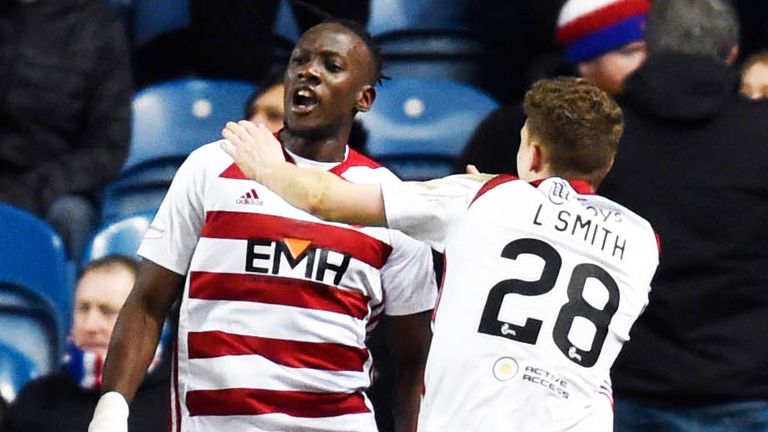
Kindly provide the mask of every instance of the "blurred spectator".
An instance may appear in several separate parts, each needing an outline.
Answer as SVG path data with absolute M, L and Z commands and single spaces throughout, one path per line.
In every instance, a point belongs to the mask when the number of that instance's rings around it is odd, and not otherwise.
M 130 138 L 130 112 L 131 88 L 128 47 L 123 28 L 103 0 L 5 0 L 0 3 L 0 147 L 0 200 L 25 209 L 47 219 L 61 234 L 72 258 L 77 258 L 97 222 L 94 200 L 104 186 L 118 174 L 127 154 Z
M 274 134 L 283 128 L 284 110 L 284 70 L 269 73 L 266 79 L 257 85 L 256 89 L 249 97 L 246 103 L 244 111 L 244 119 L 263 124 Z
M 137 263 L 131 258 L 113 255 L 92 262 L 85 269 L 76 286 L 72 329 L 63 365 L 58 372 L 34 380 L 27 384 L 7 411 L 0 428 L 4 432 L 37 432 L 41 431 L 74 432 L 85 432 L 100 394 L 103 363 L 117 316 L 132 288 L 137 272 Z M 154 372 L 147 376 L 133 403 L 134 414 L 129 420 L 129 432 L 167 431 L 169 376 L 167 368 L 158 368 L 163 351 L 161 344 L 149 369 Z
M 737 57 L 739 28 L 735 13 L 725 0 L 655 0 L 649 14 L 645 40 L 649 51 L 647 62 L 630 77 L 619 101 L 625 112 L 625 130 L 614 166 L 601 187 L 601 194 L 629 207 L 648 219 L 660 234 L 662 246 L 660 266 L 653 282 L 649 306 L 634 326 L 613 370 L 613 382 L 616 395 L 616 431 L 768 431 L 768 331 L 768 233 L 764 227 L 768 216 L 768 151 L 768 104 L 751 102 L 738 95 L 739 74 L 732 64 Z
M 614 0 L 598 2 L 591 0 L 569 0 L 563 6 L 558 19 L 557 38 L 565 49 L 568 60 L 574 65 L 581 76 L 608 93 L 614 96 L 621 92 L 625 80 L 645 59 L 645 44 L 642 39 L 645 25 L 645 16 L 650 6 L 649 0 Z M 456 171 L 463 171 L 465 164 L 474 164 L 480 171 L 495 173 L 503 172 L 516 174 L 516 157 L 520 139 L 519 135 L 525 118 L 520 100 L 503 106 L 491 114 L 479 125 L 460 158 Z
M 768 51 L 764 51 L 753 55 L 746 60 L 742 67 L 741 93 L 751 99 L 761 99 L 768 98 Z

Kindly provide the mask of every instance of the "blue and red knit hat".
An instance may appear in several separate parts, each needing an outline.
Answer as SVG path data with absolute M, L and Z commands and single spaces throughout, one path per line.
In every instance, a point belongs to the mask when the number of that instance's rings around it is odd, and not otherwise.
M 651 5 L 649 0 L 568 0 L 561 9 L 558 21 L 556 34 L 558 42 L 565 48 L 568 60 L 575 64 L 587 61 L 636 41 L 642 40 L 644 36 L 646 15 Z

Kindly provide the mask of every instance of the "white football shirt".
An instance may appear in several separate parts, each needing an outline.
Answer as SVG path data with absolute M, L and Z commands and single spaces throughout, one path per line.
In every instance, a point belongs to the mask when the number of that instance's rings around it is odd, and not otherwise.
M 295 208 L 257 182 L 247 179 L 217 142 L 194 151 L 179 170 L 139 250 L 140 255 L 172 271 L 187 276 L 180 308 L 178 340 L 172 390 L 172 431 L 376 431 L 372 407 L 364 392 L 370 383 L 371 356 L 365 344 L 367 333 L 381 314 L 406 315 L 433 309 L 436 293 L 430 247 L 394 230 L 327 223 Z M 324 167 L 350 181 L 376 183 L 399 181 L 389 171 L 351 150 L 340 164 L 320 164 L 294 157 L 296 164 Z
M 651 279 L 658 263 L 658 245 L 650 223 L 622 206 L 593 194 L 586 182 L 570 182 L 554 177 L 532 184 L 511 176 L 459 175 L 429 182 L 382 185 L 383 197 L 389 226 L 428 242 L 446 254 L 445 280 L 434 316 L 434 334 L 426 369 L 425 392 L 419 420 L 419 431 L 537 432 L 556 431 L 608 432 L 612 430 L 612 404 L 609 371 L 623 343 L 628 340 L 630 328 L 647 305 Z

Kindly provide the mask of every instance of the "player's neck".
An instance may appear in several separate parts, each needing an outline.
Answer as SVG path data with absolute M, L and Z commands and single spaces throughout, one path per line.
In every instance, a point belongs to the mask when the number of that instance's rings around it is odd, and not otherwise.
M 318 137 L 307 137 L 296 135 L 287 129 L 283 129 L 279 136 L 279 140 L 282 142 L 286 149 L 300 157 L 321 162 L 340 162 L 344 160 L 348 138 L 348 134 L 338 133 L 332 136 Z
M 535 170 L 529 169 L 523 172 L 518 173 L 520 178 L 528 182 L 533 182 L 546 179 L 550 177 L 557 176 L 550 170 L 548 165 L 544 165 Z

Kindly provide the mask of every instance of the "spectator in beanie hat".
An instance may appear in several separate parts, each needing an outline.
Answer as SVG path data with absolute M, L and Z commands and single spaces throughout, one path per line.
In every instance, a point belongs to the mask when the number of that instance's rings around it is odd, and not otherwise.
M 645 31 L 645 17 L 650 8 L 650 0 L 568 0 L 563 6 L 559 16 L 556 35 L 565 52 L 567 59 L 576 69 L 579 75 L 612 96 L 616 96 L 622 92 L 625 81 L 646 59 L 646 47 L 643 39 Z M 492 113 L 479 125 L 459 159 L 455 172 L 463 172 L 466 165 L 473 164 L 482 172 L 516 174 L 516 157 L 519 144 L 519 132 L 525 120 L 521 102 L 507 104 Z
M 564 4 L 559 16 L 556 35 L 559 43 L 564 47 L 568 60 L 575 65 L 580 75 L 613 96 L 621 93 L 626 78 L 642 64 L 646 56 L 646 48 L 643 40 L 645 29 L 645 19 L 650 6 L 649 0 L 569 0 Z

